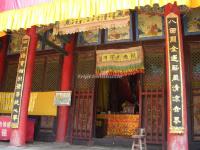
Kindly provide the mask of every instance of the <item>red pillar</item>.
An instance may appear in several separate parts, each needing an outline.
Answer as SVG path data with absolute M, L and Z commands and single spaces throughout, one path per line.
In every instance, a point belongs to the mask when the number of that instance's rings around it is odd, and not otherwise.
M 182 30 L 181 26 L 180 11 L 176 4 L 167 4 L 165 7 L 165 13 L 166 43 L 166 60 L 167 68 L 166 66 L 167 88 L 167 120 L 168 118 L 167 125 L 167 149 L 170 150 L 188 150 L 188 136 L 187 115 L 187 104 L 186 100 L 185 73 L 184 60 L 183 49 Z M 173 133 L 173 132 L 170 127 L 172 127 L 172 123 L 175 119 L 172 114 L 174 113 L 176 115 L 177 112 L 174 110 L 174 106 L 179 102 L 174 103 L 175 99 L 173 98 L 174 94 L 173 86 L 175 82 L 179 82 L 181 83 L 182 81 L 182 85 L 180 88 L 182 91 L 182 95 L 181 97 L 183 109 L 182 110 L 183 122 L 182 120 L 183 129 L 184 129 L 182 133 Z M 180 70 L 179 70 L 181 75 L 179 79 L 179 81 L 176 79 L 177 81 L 173 80 L 174 79 L 173 77 L 175 72 L 173 72 L 172 66 L 174 62 L 172 64 L 172 57 L 174 54 L 178 54 L 178 56 L 180 64 Z M 172 18 L 176 18 L 177 24 L 175 23 L 177 27 L 177 39 L 179 43 L 176 45 L 178 53 L 176 53 L 176 49 L 172 49 L 172 46 L 177 43 L 172 38 L 169 37 L 174 35 L 173 34 L 172 29 L 170 32 L 170 28 L 174 28 L 171 24 L 175 20 L 171 21 L 169 20 Z
M 20 127 L 16 129 L 12 129 L 11 133 L 10 144 L 16 146 L 21 146 L 25 144 L 26 140 L 26 131 L 27 123 L 28 111 L 28 107 L 30 95 L 32 83 L 32 75 L 34 66 L 35 54 L 37 43 L 38 38 L 36 32 L 36 27 L 31 27 L 29 30 L 28 28 L 26 34 L 30 36 L 30 40 L 28 52 L 27 66 L 26 67 L 24 81 L 24 87 L 22 95 L 22 99 L 20 113 L 19 126 Z
M 5 70 L 5 60 L 7 48 L 7 43 L 8 45 L 7 40 L 7 36 L 3 36 L 5 37 L 1 37 L 2 47 L 0 49 L 0 87 L 1 87 L 4 74 Z
M 71 88 L 71 87 L 73 71 L 73 57 L 74 41 L 75 39 L 73 35 L 71 39 L 65 46 L 65 50 L 67 51 L 68 55 L 64 57 L 64 59 L 62 69 L 61 86 L 61 91 L 73 90 Z M 56 141 L 59 142 L 64 142 L 67 134 L 68 122 L 69 106 L 59 106 L 58 110 L 58 119 L 57 130 Z

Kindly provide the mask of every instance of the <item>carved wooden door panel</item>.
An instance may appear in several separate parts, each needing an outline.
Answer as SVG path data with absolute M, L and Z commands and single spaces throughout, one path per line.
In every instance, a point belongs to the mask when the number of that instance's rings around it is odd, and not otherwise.
M 80 51 L 82 52 L 77 52 L 76 59 L 76 64 L 75 83 L 75 87 L 73 92 L 72 109 L 72 115 L 71 136 L 71 141 L 72 143 L 74 139 L 85 140 L 91 141 L 92 137 L 93 129 L 93 113 L 94 99 L 94 95 L 95 79 L 91 77 L 94 75 L 95 65 L 95 51 Z
M 164 90 L 162 89 L 153 89 L 149 88 L 142 91 L 141 95 L 142 99 L 142 107 L 143 111 L 142 112 L 142 124 L 145 129 L 146 129 L 147 137 L 147 143 L 152 144 L 162 144 L 164 136 L 165 131 L 164 124 L 165 120 L 164 113 Z
M 162 144 L 164 148 L 165 134 L 165 126 L 166 122 L 165 113 L 165 83 L 164 85 L 165 77 L 164 48 L 157 46 L 159 47 L 144 47 L 144 52 L 145 72 L 141 78 L 139 91 L 140 95 L 140 113 L 142 117 L 141 118 L 141 126 L 145 128 L 146 129 L 147 139 L 147 143 L 152 144 Z
M 84 91 L 74 91 L 74 100 L 75 102 L 73 112 L 74 115 L 73 120 L 72 132 L 72 136 L 71 140 L 76 139 L 91 140 L 92 136 L 92 132 L 93 112 L 93 106 L 94 90 L 86 90 Z M 71 142 L 73 142 L 72 140 Z

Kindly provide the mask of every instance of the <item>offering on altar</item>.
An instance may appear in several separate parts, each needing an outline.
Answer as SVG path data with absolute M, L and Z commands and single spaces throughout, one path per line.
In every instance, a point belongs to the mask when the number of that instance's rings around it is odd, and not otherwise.
M 134 114 L 134 105 L 131 103 L 127 101 L 125 101 L 122 105 L 123 112 L 122 110 L 123 113 Z

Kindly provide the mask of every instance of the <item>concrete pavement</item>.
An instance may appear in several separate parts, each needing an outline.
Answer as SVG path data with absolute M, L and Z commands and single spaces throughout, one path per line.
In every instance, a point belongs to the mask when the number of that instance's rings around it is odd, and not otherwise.
M 95 146 L 89 146 L 75 145 L 71 145 L 67 143 L 56 143 L 52 142 L 52 143 L 39 142 L 35 142 L 31 144 L 26 144 L 28 145 L 21 147 L 17 147 L 11 146 L 10 147 L 9 142 L 0 142 L 0 150 L 129 150 L 132 148 L 116 147 L 111 147 Z

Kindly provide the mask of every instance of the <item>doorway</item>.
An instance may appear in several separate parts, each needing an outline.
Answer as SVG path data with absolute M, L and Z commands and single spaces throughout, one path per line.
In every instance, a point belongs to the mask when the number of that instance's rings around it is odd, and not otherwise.
M 139 119 L 138 92 L 138 88 L 137 83 L 138 79 L 138 75 L 131 75 L 133 76 L 128 76 L 120 78 L 112 79 L 98 79 L 97 86 L 96 109 L 95 113 L 96 111 L 95 117 L 96 115 L 95 130 L 96 128 L 95 137 L 99 138 L 110 137 L 119 137 L 130 138 L 136 131 L 136 130 L 139 126 Z
M 71 133 L 71 143 L 74 140 L 79 139 L 87 141 L 92 141 L 94 136 L 103 141 L 107 137 L 123 137 L 124 141 L 128 141 L 128 137 L 134 134 L 134 129 L 141 127 L 147 129 L 147 143 L 158 146 L 164 149 L 166 141 L 166 116 L 165 109 L 166 105 L 165 96 L 165 61 L 164 44 L 153 44 L 151 45 L 143 45 L 144 51 L 145 73 L 116 79 L 102 79 L 86 78 L 79 76 L 82 74 L 94 74 L 95 68 L 95 51 L 78 51 L 77 53 L 75 79 L 75 84 L 72 108 Z

